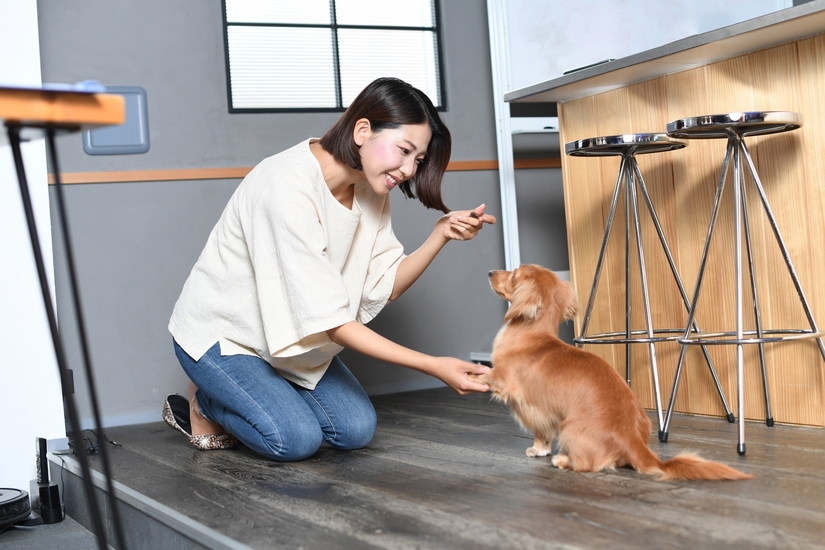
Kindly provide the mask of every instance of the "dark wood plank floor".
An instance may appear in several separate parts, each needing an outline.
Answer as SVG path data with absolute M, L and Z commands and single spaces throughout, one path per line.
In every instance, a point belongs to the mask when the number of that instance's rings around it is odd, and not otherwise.
M 577 474 L 552 468 L 548 458 L 527 458 L 524 453 L 532 439 L 515 425 L 504 406 L 490 402 L 488 395 L 457 396 L 446 388 L 373 398 L 380 419 L 376 436 L 368 448 L 347 453 L 324 448 L 308 461 L 285 464 L 264 460 L 247 450 L 200 452 L 191 447 L 183 436 L 161 423 L 108 429 L 106 435 L 124 445 L 111 450 L 115 480 L 215 530 L 253 548 L 481 548 L 498 549 L 515 548 L 825 548 L 825 430 L 749 423 L 746 430 L 748 453 L 743 459 L 736 454 L 736 426 L 720 419 L 674 415 L 669 444 L 651 437 L 651 447 L 665 459 L 688 449 L 759 476 L 755 480 L 736 482 L 658 482 L 627 469 L 597 474 Z

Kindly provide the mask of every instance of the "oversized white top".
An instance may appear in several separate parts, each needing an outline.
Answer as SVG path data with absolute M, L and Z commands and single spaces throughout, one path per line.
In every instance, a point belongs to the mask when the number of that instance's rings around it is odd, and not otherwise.
M 244 354 L 261 357 L 281 373 L 284 378 L 312 390 L 324 374 L 332 358 L 343 349 L 329 339 L 325 331 L 354 320 L 365 324 L 377 315 L 390 298 L 398 265 L 404 257 L 403 248 L 395 237 L 391 226 L 389 197 L 375 194 L 367 183 L 356 185 L 352 210 L 345 208 L 330 192 L 307 140 L 258 164 L 239 185 L 211 233 L 205 247 L 185 283 L 170 320 L 169 329 L 176 341 L 191 357 L 198 359 L 218 341 L 223 355 Z

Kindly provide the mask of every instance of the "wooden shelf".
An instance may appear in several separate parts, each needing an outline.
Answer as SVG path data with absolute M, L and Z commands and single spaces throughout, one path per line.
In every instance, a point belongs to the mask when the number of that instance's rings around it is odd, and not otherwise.
M 102 126 L 123 124 L 125 120 L 125 110 L 124 99 L 121 95 L 48 90 L 33 88 L 0 87 L 0 119 L 8 125 L 14 125 L 27 128 L 44 128 L 49 127 L 67 131 L 78 131 Z

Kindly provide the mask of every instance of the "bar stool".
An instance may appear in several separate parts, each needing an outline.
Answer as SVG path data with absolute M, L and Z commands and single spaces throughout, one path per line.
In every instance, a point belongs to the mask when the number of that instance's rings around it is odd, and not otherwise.
M 689 301 L 636 160 L 636 155 L 671 151 L 685 148 L 684 143 L 670 139 L 663 133 L 632 134 L 598 137 L 570 142 L 565 145 L 566 155 L 588 157 L 621 156 L 621 161 L 593 280 L 579 336 L 573 340 L 580 348 L 585 344 L 625 344 L 626 381 L 630 386 L 630 344 L 647 344 L 650 357 L 654 394 L 660 439 L 663 437 L 664 423 L 655 346 L 658 342 L 678 340 L 686 332 L 684 327 L 668 329 L 654 329 L 652 325 L 644 252 L 642 244 L 637 189 L 641 191 L 687 312 L 689 308 Z M 587 331 L 594 303 L 620 192 L 624 188 L 625 192 L 625 331 L 588 335 Z M 646 326 L 644 330 L 632 330 L 631 323 L 630 268 L 630 247 L 631 213 L 639 267 L 641 288 Z M 733 419 L 708 352 L 703 346 L 704 355 L 725 409 L 732 423 Z M 688 332 L 700 330 L 695 320 L 690 320 Z
M 744 139 L 749 136 L 764 135 L 795 130 L 802 126 L 802 116 L 794 112 L 767 111 L 734 113 L 701 116 L 671 121 L 667 126 L 667 136 L 688 139 L 727 139 L 727 146 L 711 214 L 710 221 L 690 310 L 689 326 L 694 319 L 721 197 L 724 189 L 726 176 L 732 157 L 733 161 L 733 190 L 735 257 L 736 331 L 696 335 L 686 330 L 680 342 L 686 345 L 736 345 L 738 388 L 739 439 L 737 449 L 739 456 L 746 453 L 744 437 L 744 407 L 743 344 L 758 344 L 768 427 L 773 425 L 767 381 L 763 344 L 798 339 L 817 338 L 820 352 L 825 360 L 825 347 L 807 301 Z M 810 329 L 763 329 L 761 320 L 755 275 L 750 228 L 746 202 L 743 157 L 752 181 L 758 193 L 799 298 L 810 325 Z M 749 268 L 756 330 L 743 330 L 742 262 L 742 233 L 743 227 Z M 676 373 L 661 440 L 666 440 L 684 362 L 684 346 Z

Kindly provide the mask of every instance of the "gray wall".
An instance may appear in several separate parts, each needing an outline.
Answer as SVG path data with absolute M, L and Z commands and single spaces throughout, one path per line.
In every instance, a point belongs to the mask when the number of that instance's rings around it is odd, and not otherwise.
M 66 2 L 61 0 L 38 0 L 43 82 L 73 82 L 94 78 L 106 85 L 139 85 L 147 89 L 151 150 L 143 155 L 86 156 L 79 134 L 59 138 L 60 171 L 80 172 L 248 166 L 307 137 L 320 135 L 340 116 L 334 113 L 228 114 L 220 2 L 143 0 Z M 214 223 L 239 180 L 215 180 L 69 185 L 65 191 L 97 388 L 106 425 L 157 420 L 166 393 L 185 391 L 187 381 L 174 356 L 166 326 L 173 304 Z M 373 320 L 370 327 L 398 342 L 427 353 L 467 358 L 471 352 L 488 351 L 506 307 L 488 288 L 486 271 L 503 266 L 503 244 L 500 226 L 492 226 L 471 243 L 450 243 L 416 285 Z M 454 136 L 453 160 L 488 160 L 496 157 L 485 2 L 478 0 L 445 0 L 441 2 L 443 51 L 448 109 L 443 115 Z M 446 204 L 455 209 L 470 208 L 486 201 L 489 213 L 500 213 L 497 171 L 449 172 L 444 182 Z M 437 382 L 416 372 L 348 353 L 344 359 L 370 393 L 429 387 Z M 90 417 L 85 379 L 77 362 L 73 315 L 67 292 L 65 260 L 55 233 L 55 254 L 59 316 L 74 370 L 82 418 Z M 438 214 L 393 193 L 395 233 L 411 252 L 427 237 Z M 557 171 L 529 171 L 532 178 Z M 528 182 L 526 186 L 541 189 L 541 183 Z
M 608 59 L 618 59 L 669 43 L 693 35 L 716 29 L 792 6 L 791 0 L 671 0 L 664 2 L 645 0 L 625 0 L 612 2 L 600 0 L 507 0 L 511 63 L 513 88 L 517 89 L 558 77 L 567 70 Z M 632 32 L 642 28 L 645 32 Z

